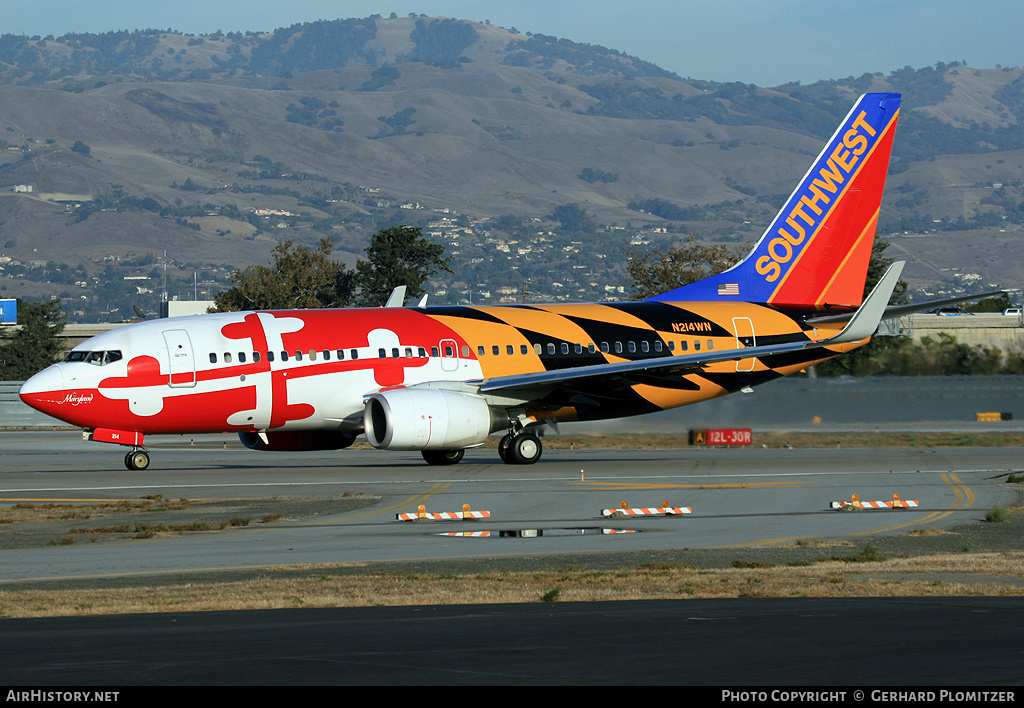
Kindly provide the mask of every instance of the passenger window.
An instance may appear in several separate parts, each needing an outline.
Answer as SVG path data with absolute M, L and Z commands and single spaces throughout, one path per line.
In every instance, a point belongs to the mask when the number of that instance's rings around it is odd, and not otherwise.
M 582 344 L 578 343 L 574 343 L 574 351 L 577 355 L 582 353 Z
M 315 361 L 317 357 L 317 354 L 315 350 L 309 350 L 308 354 L 310 361 Z
M 412 348 L 410 347 L 406 347 L 405 350 L 405 357 L 408 358 L 412 358 L 413 356 Z
M 272 351 L 268 351 L 267 354 L 267 361 L 270 362 L 274 362 L 275 358 L 274 352 Z
M 701 349 L 700 342 L 699 340 L 695 340 L 694 343 L 694 351 L 698 351 Z
M 359 358 L 358 351 L 357 349 L 352 349 L 351 352 L 351 359 L 355 360 Z
M 344 350 L 339 349 L 336 353 L 337 355 L 337 359 L 340 360 L 344 360 L 345 356 L 344 354 Z
M 636 346 L 635 342 L 630 341 L 627 345 L 628 351 L 630 353 L 635 353 L 636 351 Z
M 302 361 L 303 356 L 301 351 L 296 350 L 295 355 L 296 361 Z
M 382 358 L 380 359 L 386 358 L 386 350 L 383 348 L 379 348 L 378 351 L 378 358 Z
M 663 349 L 663 345 L 661 341 L 659 340 L 654 342 L 654 349 L 656 353 L 660 353 Z
M 392 347 L 392 358 L 399 358 L 400 354 L 400 351 L 398 347 L 394 347 L 393 349 Z
M 500 354 L 500 350 L 498 345 L 492 345 L 492 355 L 497 356 Z
M 331 356 L 331 351 L 329 350 L 323 350 L 322 353 L 323 360 L 327 361 L 330 360 Z
M 714 349 L 714 341 L 709 339 L 708 341 L 707 339 L 707 348 L 709 351 Z
M 596 348 L 594 343 L 589 343 L 588 346 L 588 352 L 589 354 L 593 354 L 596 352 Z
M 514 355 L 514 349 L 513 345 L 506 345 L 506 351 L 507 355 Z
M 426 352 L 425 348 L 419 346 L 418 351 L 418 357 L 421 358 L 426 358 Z
M 671 353 L 675 351 L 675 344 L 673 340 L 671 340 L 667 342 L 668 349 Z
M 210 363 L 214 363 L 213 364 L 217 363 L 217 357 L 216 353 L 210 353 L 209 356 Z
M 253 354 L 253 362 L 259 363 L 261 360 L 260 353 L 254 351 Z
M 289 356 L 287 351 L 282 351 L 281 354 L 281 360 L 282 362 L 286 362 L 289 360 Z
M 449 345 L 444 345 L 444 357 L 449 358 L 454 357 L 454 352 L 453 348 Z
M 604 353 L 610 353 L 609 343 L 605 342 L 600 343 L 600 350 Z
M 641 352 L 646 353 L 650 352 L 649 351 L 649 342 L 645 341 L 641 341 Z
M 688 345 L 687 341 L 683 340 L 680 343 L 680 350 L 683 351 L 687 351 L 688 349 Z
M 431 347 L 431 357 L 438 357 L 439 355 L 439 351 L 437 347 Z
M 238 362 L 241 363 L 245 363 L 246 361 L 246 354 L 243 352 L 239 352 L 237 356 L 238 356 Z
M 562 343 L 560 346 L 561 353 L 566 356 L 569 352 L 569 347 L 568 343 Z
M 468 345 L 462 345 L 462 357 L 465 358 L 469 358 L 471 354 L 471 351 Z
M 556 353 L 556 349 L 554 343 L 548 343 L 547 348 L 548 353 L 549 355 L 553 355 Z
M 536 355 L 540 356 L 543 352 L 542 345 L 538 343 L 534 343 L 534 351 Z
M 478 348 L 478 356 L 481 357 L 485 355 L 485 348 L 483 345 L 479 345 Z

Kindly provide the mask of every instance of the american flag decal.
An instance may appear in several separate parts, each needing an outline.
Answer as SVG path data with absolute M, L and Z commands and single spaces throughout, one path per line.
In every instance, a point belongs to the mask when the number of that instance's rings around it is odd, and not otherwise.
M 717 285 L 717 294 L 720 296 L 735 295 L 739 296 L 739 288 L 738 283 L 723 283 Z

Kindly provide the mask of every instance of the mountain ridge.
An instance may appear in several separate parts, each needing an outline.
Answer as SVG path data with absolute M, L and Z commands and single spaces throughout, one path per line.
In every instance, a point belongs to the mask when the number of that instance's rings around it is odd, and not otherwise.
M 961 62 L 772 88 L 684 79 L 616 50 L 450 18 L 375 18 L 299 24 L 270 33 L 220 33 L 199 37 L 153 30 L 51 38 L 0 36 L 0 260 L 0 297 L 56 294 L 79 303 L 80 318 L 131 310 L 129 303 L 153 310 L 164 280 L 153 264 L 167 254 L 169 291 L 193 289 L 201 269 L 210 288 L 222 287 L 229 269 L 265 261 L 280 238 L 312 245 L 325 233 L 336 239 L 340 257 L 353 262 L 375 229 L 401 222 L 422 226 L 456 258 L 458 280 L 434 284 L 441 301 L 455 302 L 471 290 L 490 293 L 489 302 L 529 289 L 545 299 L 599 299 L 624 296 L 619 287 L 629 249 L 662 247 L 691 233 L 738 248 L 755 240 L 858 94 L 868 91 L 901 91 L 905 97 L 879 233 L 922 255 L 905 273 L 920 292 L 948 292 L 1024 281 L 1024 267 L 1012 258 L 1024 221 L 1024 73 L 1019 69 L 974 70 Z M 943 233 L 976 234 L 971 256 L 941 256 Z M 577 204 L 598 226 L 579 231 L 553 217 L 557 208 Z M 149 272 L 149 293 L 113 280 Z

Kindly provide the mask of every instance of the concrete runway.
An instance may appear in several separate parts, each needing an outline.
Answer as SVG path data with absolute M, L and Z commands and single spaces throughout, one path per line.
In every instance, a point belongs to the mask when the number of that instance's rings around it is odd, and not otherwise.
M 1008 473 L 1020 469 L 1021 451 L 1015 448 L 971 448 L 878 450 L 850 449 L 783 450 L 762 448 L 641 451 L 546 451 L 538 465 L 504 466 L 493 450 L 470 451 L 462 463 L 451 467 L 428 467 L 416 453 L 353 451 L 272 454 L 240 449 L 232 436 L 203 440 L 204 447 L 189 447 L 188 438 L 153 438 L 153 466 L 145 472 L 126 471 L 120 448 L 82 441 L 76 432 L 0 432 L 0 505 L 19 501 L 129 499 L 158 494 L 168 498 L 236 500 L 310 498 L 315 500 L 362 494 L 378 498 L 373 504 L 345 513 L 179 537 L 113 541 L 0 551 L 0 582 L 248 569 L 309 563 L 356 563 L 474 558 L 511 558 L 549 554 L 763 546 L 810 538 L 866 538 L 980 520 L 995 504 L 1012 504 L 1014 494 L 1002 483 Z M 894 493 L 920 504 L 916 509 L 843 512 L 828 509 L 831 501 L 849 501 L 855 492 L 865 501 L 890 500 Z M 459 512 L 464 504 L 491 517 L 478 521 L 399 522 L 395 514 L 415 511 L 420 503 L 430 512 Z M 690 506 L 692 513 L 675 517 L 647 516 L 607 519 L 600 513 L 624 502 L 630 507 Z M 446 535 L 472 531 L 473 537 Z

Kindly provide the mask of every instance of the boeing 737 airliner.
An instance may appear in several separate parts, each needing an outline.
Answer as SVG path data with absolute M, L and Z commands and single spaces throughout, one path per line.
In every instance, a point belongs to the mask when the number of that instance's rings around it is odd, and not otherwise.
M 212 314 L 139 322 L 93 337 L 23 384 L 20 395 L 29 406 L 85 430 L 88 439 L 131 447 L 124 460 L 129 470 L 149 467 L 145 434 L 238 432 L 246 446 L 259 450 L 342 449 L 362 434 L 377 449 L 420 451 L 430 464 L 453 464 L 495 432 L 504 431 L 498 454 L 505 463 L 530 464 L 540 459 L 542 442 L 533 430 L 545 422 L 603 419 L 641 414 L 695 403 L 775 379 L 865 344 L 875 332 L 903 267 L 897 262 L 861 303 L 900 105 L 899 94 L 865 94 L 854 106 L 750 254 L 726 272 L 637 303 L 257 311 Z

